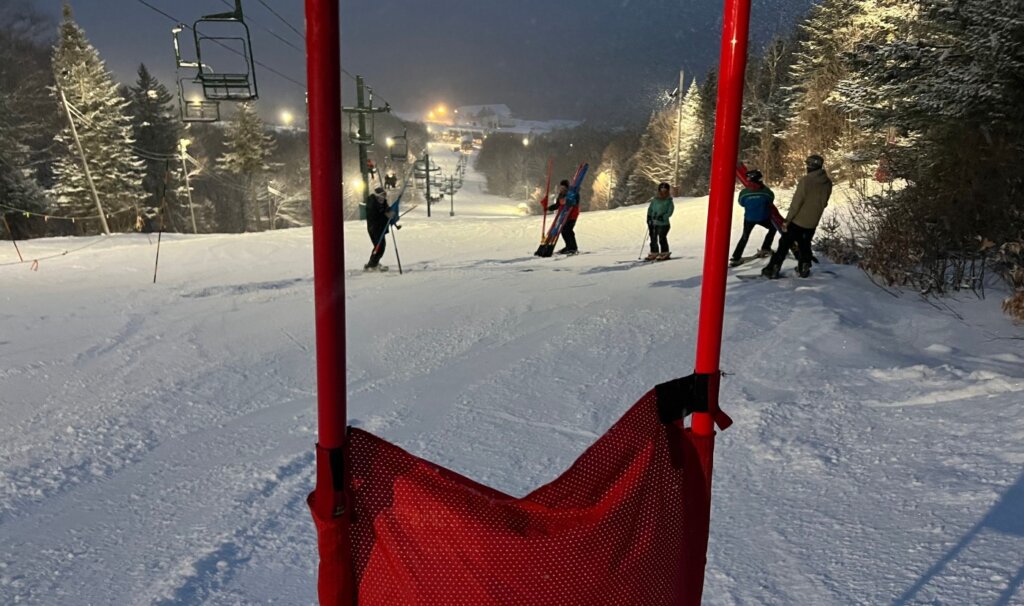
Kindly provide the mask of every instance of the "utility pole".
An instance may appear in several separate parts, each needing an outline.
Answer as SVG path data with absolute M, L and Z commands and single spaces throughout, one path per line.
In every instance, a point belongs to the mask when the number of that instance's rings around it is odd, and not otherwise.
M 188 139 L 179 139 L 179 147 L 181 155 L 181 159 L 190 211 L 192 225 L 194 234 L 198 233 L 196 220 L 194 212 L 193 200 L 191 192 L 189 173 L 187 162 L 187 147 L 192 142 Z
M 104 211 L 96 190 L 84 151 L 78 136 L 77 131 L 70 108 L 62 87 L 58 82 L 57 86 L 69 123 L 71 132 L 82 162 L 84 173 L 92 194 L 99 216 L 103 230 L 105 235 L 111 235 L 106 219 Z
M 454 175 L 449 177 L 450 208 L 450 216 L 454 216 L 454 205 L 455 179 Z
M 356 75 L 357 95 L 357 107 L 343 107 L 343 112 L 357 115 L 358 125 L 356 133 L 349 132 L 350 141 L 358 146 L 359 164 L 363 187 L 363 192 L 368 195 L 370 191 L 369 166 L 368 148 L 373 145 L 374 139 L 372 128 L 367 130 L 367 115 L 372 118 L 373 114 L 392 111 L 388 103 L 382 108 L 373 108 L 373 100 L 372 89 L 366 86 L 362 76 Z M 361 218 L 365 218 L 365 200 L 360 203 Z M 366 92 L 369 88 L 369 104 L 365 106 L 366 98 Z
M 426 182 L 426 188 L 427 208 L 428 218 L 431 217 L 432 197 L 432 172 L 441 171 L 440 166 L 436 169 L 431 169 L 429 149 L 425 147 L 424 152 L 424 171 Z
M 673 173 L 673 186 L 678 189 L 680 187 L 679 180 L 680 149 L 681 143 L 682 106 L 684 95 L 684 71 L 680 69 L 679 81 L 679 85 L 677 89 L 677 126 L 675 144 L 675 157 Z

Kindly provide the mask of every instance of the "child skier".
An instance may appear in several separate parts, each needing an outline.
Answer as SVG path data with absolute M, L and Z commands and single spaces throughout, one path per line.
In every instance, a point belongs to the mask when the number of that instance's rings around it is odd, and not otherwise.
M 753 228 L 758 226 L 765 227 L 768 231 L 756 256 L 760 258 L 772 255 L 771 247 L 777 231 L 770 219 L 771 206 L 774 200 L 774 193 L 768 187 L 763 184 L 763 174 L 757 169 L 746 172 L 746 176 L 750 186 L 742 189 L 739 195 L 738 202 L 745 209 L 743 231 L 730 260 L 730 265 L 734 267 L 740 265 L 743 261 L 743 253 Z
M 670 192 L 669 183 L 663 182 L 658 185 L 657 195 L 649 200 L 649 206 L 647 214 L 647 221 L 650 238 L 650 248 L 651 252 L 645 259 L 649 261 L 669 259 L 670 254 L 667 236 L 671 226 L 669 219 L 674 211 L 674 204 Z

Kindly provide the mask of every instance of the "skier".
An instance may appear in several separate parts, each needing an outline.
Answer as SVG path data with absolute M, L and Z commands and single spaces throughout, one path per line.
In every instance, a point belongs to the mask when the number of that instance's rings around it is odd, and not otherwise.
M 557 216 L 558 212 L 567 204 L 570 208 L 565 212 L 569 213 L 562 229 L 561 234 L 565 246 L 557 252 L 561 254 L 573 255 L 579 253 L 574 231 L 574 227 L 576 223 L 580 212 L 578 196 L 576 199 L 570 199 L 569 192 L 571 187 L 569 180 L 563 180 L 560 182 L 556 200 L 549 207 L 545 205 L 544 209 L 552 212 Z
M 385 190 L 381 187 L 377 187 L 371 195 L 367 197 L 366 206 L 367 230 L 374 248 L 369 261 L 364 267 L 364 271 L 387 271 L 389 267 L 378 264 L 386 249 L 386 239 L 384 235 L 389 223 L 394 223 L 394 214 L 390 209 Z
M 649 205 L 647 215 L 647 223 L 650 236 L 650 254 L 646 257 L 646 261 L 664 260 L 669 258 L 670 254 L 667 236 L 671 226 L 669 219 L 674 211 L 674 204 L 670 192 L 670 186 L 667 182 L 663 182 L 658 185 L 657 195 L 649 200 Z
M 787 216 L 782 228 L 783 234 L 777 250 L 761 273 L 765 277 L 773 279 L 778 278 L 783 263 L 793 242 L 797 243 L 799 251 L 797 258 L 799 276 L 805 278 L 809 276 L 812 260 L 811 244 L 815 231 L 831 195 L 833 184 L 824 169 L 824 160 L 821 155 L 814 154 L 807 157 L 806 164 L 807 173 L 800 180 L 793 196 Z
M 763 174 L 758 170 L 754 169 L 746 172 L 747 181 L 751 184 L 740 191 L 738 202 L 745 209 L 743 231 L 730 260 L 730 265 L 734 267 L 740 265 L 743 261 L 743 253 L 753 228 L 758 226 L 765 227 L 768 231 L 756 256 L 760 258 L 772 255 L 771 247 L 777 231 L 770 218 L 771 206 L 774 200 L 774 194 L 770 188 L 763 184 Z

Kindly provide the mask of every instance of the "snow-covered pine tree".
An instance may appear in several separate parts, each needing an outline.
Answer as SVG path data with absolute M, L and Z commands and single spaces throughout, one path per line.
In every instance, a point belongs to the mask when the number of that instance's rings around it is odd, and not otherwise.
M 715 117 L 717 102 L 717 71 L 711 69 L 705 77 L 704 83 L 690 90 L 688 97 L 692 93 L 693 97 L 690 101 L 693 105 L 692 113 L 694 122 L 693 137 L 688 154 L 684 154 L 681 164 L 685 169 L 681 174 L 681 190 L 684 195 L 702 196 L 708 194 L 710 187 L 711 157 L 714 137 Z
M 784 163 L 785 145 L 779 134 L 786 128 L 787 96 L 783 88 L 790 85 L 790 74 L 796 46 L 798 42 L 795 36 L 774 38 L 761 53 L 748 64 L 742 121 L 741 158 L 752 168 L 759 168 L 769 182 L 778 183 L 784 181 L 785 171 Z
M 221 220 L 221 225 L 232 231 L 259 230 L 263 228 L 263 215 L 267 218 L 270 228 L 270 216 L 262 203 L 267 198 L 267 174 L 270 168 L 268 161 L 275 147 L 274 139 L 268 133 L 252 102 L 238 104 L 236 113 L 225 129 L 225 153 L 217 160 L 218 168 L 237 178 L 240 191 L 240 197 L 236 209 L 219 209 L 219 214 L 227 219 L 227 224 Z
M 0 205 L 0 213 L 9 212 L 8 221 L 19 236 L 42 235 L 42 230 L 29 229 L 29 217 L 15 210 L 44 213 L 47 209 L 48 201 L 39 180 L 48 178 L 49 165 L 46 149 L 51 143 L 57 128 L 55 114 L 39 111 L 49 104 L 49 43 L 45 38 L 53 29 L 53 23 L 25 0 L 17 0 L 0 6 Z M 42 220 L 33 223 L 41 228 Z
M 1024 239 L 1024 178 L 1019 167 L 1024 163 L 1024 126 L 1019 118 L 1019 108 L 1024 106 L 1024 89 L 1021 79 L 1024 68 L 1024 4 L 981 0 L 917 0 L 892 15 L 898 35 L 863 43 L 852 55 L 853 74 L 844 84 L 846 102 L 868 127 L 890 131 L 892 141 L 887 153 L 893 176 L 907 180 L 907 186 L 875 199 L 878 222 L 871 256 L 865 263 L 894 282 L 925 275 L 928 289 L 941 291 L 947 279 L 946 260 L 976 253 L 979 238 L 1000 244 Z
M 794 179 L 802 173 L 803 159 L 812 154 L 822 154 L 827 160 L 830 173 L 841 175 L 842 165 L 834 152 L 836 142 L 845 133 L 846 125 L 845 112 L 829 100 L 837 84 L 848 73 L 843 53 L 851 48 L 848 44 L 855 35 L 851 30 L 851 17 L 855 10 L 856 0 L 825 0 L 820 4 L 813 7 L 805 21 L 800 24 L 802 38 L 792 67 L 788 126 L 783 135 L 789 153 L 784 164 L 788 178 Z
M 52 66 L 57 88 L 53 91 L 57 102 L 61 103 L 60 91 L 66 96 L 97 191 L 112 230 L 127 230 L 135 227 L 138 216 L 136 211 L 141 198 L 142 164 L 135 156 L 133 149 L 132 124 L 127 112 L 128 101 L 119 94 L 118 86 L 94 47 L 89 43 L 83 30 L 75 23 L 70 6 L 65 3 L 58 38 L 52 57 Z M 60 214 L 73 217 L 95 216 L 97 212 L 69 126 L 65 124 L 64 128 L 56 138 L 60 149 L 54 168 L 56 182 L 51 190 Z M 98 233 L 98 221 L 78 221 L 78 233 Z
M 659 182 L 673 180 L 673 173 L 675 152 L 676 118 L 677 112 L 675 106 L 656 110 L 652 112 L 634 158 L 635 168 L 628 181 L 628 205 L 645 203 L 653 194 Z
M 176 214 L 172 223 L 179 226 L 186 224 L 174 197 L 175 185 L 183 180 L 179 155 L 179 141 L 183 134 L 175 110 L 171 105 L 174 100 L 173 95 L 148 70 L 144 64 L 139 64 L 137 82 L 127 90 L 127 95 L 137 155 L 144 165 L 143 189 L 146 195 L 142 205 L 144 214 L 153 216 L 161 205 L 160 195 L 166 190 L 167 197 L 165 211 Z
M 706 125 L 702 117 L 703 98 L 701 89 L 694 79 L 688 89 L 682 102 L 680 137 L 678 144 L 680 152 L 679 170 L 680 182 L 672 185 L 680 185 L 683 180 L 683 176 L 690 172 L 690 168 L 696 159 L 697 147 L 702 139 Z

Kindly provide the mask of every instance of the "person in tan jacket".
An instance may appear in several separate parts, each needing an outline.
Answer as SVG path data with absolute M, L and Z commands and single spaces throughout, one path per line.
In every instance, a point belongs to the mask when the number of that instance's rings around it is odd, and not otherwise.
M 798 249 L 798 274 L 802 277 L 809 277 L 812 259 L 811 244 L 817 227 L 830 198 L 833 184 L 824 169 L 824 160 L 821 155 L 813 154 L 806 159 L 807 174 L 800 180 L 793 196 L 787 216 L 782 228 L 784 232 L 779 246 L 762 272 L 765 277 L 774 279 L 779 277 L 781 267 L 787 256 L 792 244 L 796 242 Z

